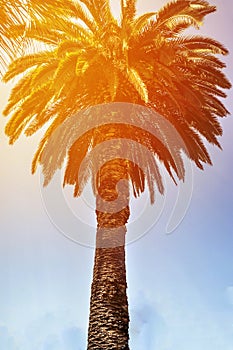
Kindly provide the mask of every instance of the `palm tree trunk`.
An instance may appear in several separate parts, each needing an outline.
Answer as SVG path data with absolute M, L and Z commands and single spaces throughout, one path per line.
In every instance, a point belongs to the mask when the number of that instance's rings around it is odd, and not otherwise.
M 122 350 L 129 350 L 128 342 L 129 338 L 128 332 L 129 324 L 128 303 L 126 291 L 127 287 L 126 278 L 125 255 L 125 244 L 126 224 L 130 213 L 128 204 L 120 211 L 114 210 L 115 202 L 110 203 L 111 210 L 107 212 L 96 210 L 97 220 L 98 225 L 97 230 L 95 258 L 91 292 L 90 311 L 87 350 L 117 349 Z M 110 189 L 108 181 L 108 186 L 103 186 L 102 197 L 111 201 L 114 196 L 113 191 Z M 128 186 L 124 192 L 125 199 L 129 205 L 129 195 Z M 101 200 L 100 196 L 97 196 L 97 208 Z M 104 188 L 105 192 L 103 197 Z

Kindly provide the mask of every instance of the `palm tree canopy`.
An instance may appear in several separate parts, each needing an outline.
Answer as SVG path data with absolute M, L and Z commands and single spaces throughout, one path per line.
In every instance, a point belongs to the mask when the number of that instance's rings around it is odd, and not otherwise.
M 108 0 L 60 0 L 44 2 L 34 0 L 29 2 L 31 11 L 27 24 L 15 23 L 11 28 L 12 37 L 24 37 L 29 41 L 28 54 L 13 61 L 4 77 L 5 83 L 20 74 L 20 79 L 13 89 L 3 114 L 11 116 L 5 130 L 12 144 L 24 132 L 28 137 L 49 122 L 47 129 L 33 160 L 32 171 L 35 171 L 37 164 L 42 163 L 47 183 L 56 169 L 62 165 L 57 162 L 52 163 L 49 143 L 54 131 L 62 124 L 58 136 L 61 140 L 70 128 L 68 120 L 72 115 L 89 107 L 114 102 L 125 102 L 148 107 L 166 118 L 174 127 L 185 143 L 184 150 L 199 168 L 203 169 L 203 163 L 211 163 L 210 157 L 202 140 L 203 136 L 209 142 L 220 147 L 218 137 L 223 133 L 217 117 L 224 117 L 229 113 L 219 98 L 227 96 L 223 90 L 232 86 L 221 70 L 226 66 L 217 55 L 225 55 L 229 52 L 222 44 L 213 39 L 200 36 L 184 36 L 183 31 L 191 26 L 199 28 L 207 14 L 213 13 L 217 9 L 204 0 L 177 0 L 169 3 L 157 12 L 147 13 L 140 16 L 136 16 L 136 0 L 121 0 L 121 19 L 119 23 L 112 15 Z M 148 132 L 136 126 L 127 126 L 118 124 L 118 128 L 111 125 L 92 130 L 80 136 L 68 148 L 65 143 L 61 148 L 62 162 L 68 152 L 68 159 L 64 183 L 76 185 L 75 196 L 81 193 L 77 180 L 80 165 L 90 149 L 109 138 L 126 137 L 146 145 L 163 162 L 171 177 L 173 170 L 180 180 L 184 178 L 182 164 L 178 167 L 168 148 Z M 147 176 L 132 162 L 127 162 L 128 176 L 132 180 L 135 196 L 144 190 L 144 183 Z M 155 161 L 150 169 L 154 175 L 157 170 Z M 178 148 L 177 155 L 178 162 L 183 162 Z M 161 177 L 154 177 L 158 184 Z M 50 14 L 56 11 L 56 17 Z M 159 185 L 161 193 L 163 187 Z

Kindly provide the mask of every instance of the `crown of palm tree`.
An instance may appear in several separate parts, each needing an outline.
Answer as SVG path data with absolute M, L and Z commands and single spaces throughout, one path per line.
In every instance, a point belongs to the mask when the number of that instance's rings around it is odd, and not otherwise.
M 5 130 L 12 144 L 23 132 L 28 136 L 33 134 L 50 121 L 49 125 L 34 157 L 32 168 L 33 173 L 38 163 L 42 164 L 48 181 L 58 166 L 56 161 L 51 169 L 51 155 L 48 150 L 51 135 L 61 125 L 59 137 L 63 137 L 70 128 L 69 122 L 65 123 L 72 115 L 91 106 L 115 102 L 126 102 L 148 107 L 157 112 L 171 123 L 184 141 L 187 155 L 202 169 L 204 163 L 212 163 L 202 140 L 203 136 L 210 143 L 220 146 L 217 138 L 223 133 L 217 117 L 224 117 L 228 112 L 219 98 L 227 96 L 222 90 L 231 86 L 222 71 L 225 66 L 216 55 L 228 53 L 225 47 L 215 40 L 199 36 L 185 36 L 181 33 L 190 26 L 199 27 L 207 14 L 215 11 L 215 7 L 202 0 L 174 1 L 166 5 L 159 11 L 136 16 L 136 0 L 121 0 L 121 19 L 119 23 L 113 16 L 110 9 L 109 0 L 57 0 L 45 3 L 52 8 L 46 12 L 39 1 L 29 1 L 32 11 L 28 22 L 11 26 L 11 35 L 16 38 L 24 36 L 30 42 L 28 54 L 13 61 L 4 77 L 4 82 L 24 73 L 13 89 L 4 115 L 12 114 Z M 79 168 L 89 149 L 106 140 L 118 137 L 131 139 L 147 146 L 164 164 L 172 177 L 172 168 L 180 179 L 184 179 L 184 171 L 181 165 L 179 170 L 168 148 L 150 133 L 134 125 L 119 126 L 109 125 L 93 129 L 80 136 L 68 149 L 63 145 L 68 153 L 68 159 L 64 183 L 76 184 L 75 195 L 80 195 L 80 190 L 77 181 Z M 127 162 L 127 173 L 133 184 L 135 195 L 144 190 L 145 174 L 132 162 Z M 154 162 L 151 166 L 151 172 L 155 174 L 156 167 Z M 56 17 L 51 15 L 51 9 L 56 12 Z M 183 162 L 180 154 L 179 161 Z

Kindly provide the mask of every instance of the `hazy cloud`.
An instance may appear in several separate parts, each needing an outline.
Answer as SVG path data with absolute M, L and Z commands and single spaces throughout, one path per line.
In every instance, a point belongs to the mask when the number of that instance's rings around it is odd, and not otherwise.
M 156 296 L 149 296 L 142 292 L 138 293 L 136 298 L 129 301 L 132 308 L 130 313 L 131 319 L 130 329 L 131 347 L 134 350 L 140 350 L 142 349 L 153 350 L 157 349 L 164 350 L 176 349 L 183 350 L 216 350 L 222 349 L 227 350 L 232 350 L 233 338 L 233 330 L 229 321 L 224 315 L 217 314 L 204 304 L 200 296 L 191 287 L 187 288 L 183 293 L 177 294 L 173 289 L 173 293 L 160 290 Z M 231 286 L 228 290 L 229 295 L 233 298 L 233 289 Z
M 63 317 L 65 313 L 54 313 L 50 312 L 43 315 L 29 324 L 25 329 L 21 329 L 16 333 L 6 326 L 0 326 L 0 349 L 3 350 L 73 350 L 81 350 L 85 349 L 85 331 L 77 326 L 74 320 Z
M 233 306 L 233 286 L 229 286 L 226 288 L 226 292 L 227 298 L 231 305 Z
M 158 348 L 159 341 L 163 338 L 164 333 L 166 333 L 166 326 L 164 321 L 162 315 L 158 313 L 154 304 L 144 292 L 140 291 L 137 295 L 131 302 L 132 305 L 134 305 L 130 311 L 131 320 L 130 327 L 130 341 L 132 349 L 137 350 L 145 349 L 149 350 L 153 350 Z

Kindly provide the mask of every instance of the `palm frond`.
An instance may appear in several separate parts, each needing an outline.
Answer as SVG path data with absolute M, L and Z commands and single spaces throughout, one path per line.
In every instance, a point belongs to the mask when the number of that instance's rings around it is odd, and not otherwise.
M 136 0 L 126 0 L 125 5 L 125 14 L 127 18 L 130 22 L 134 20 L 136 13 Z
M 44 51 L 46 52 L 42 52 L 21 57 L 13 61 L 10 65 L 8 70 L 4 76 L 3 79 L 4 82 L 7 82 L 18 75 L 26 71 L 30 68 L 40 65 L 50 60 L 55 58 L 54 52 L 52 51 Z
M 23 47 L 22 37 L 13 35 L 11 31 L 11 26 L 16 25 L 25 24 L 27 18 L 27 14 L 24 6 L 21 0 L 9 1 L 1 0 L 0 19 L 0 76 L 5 72 L 8 65 L 11 61 L 17 54 L 21 52 Z
M 135 37 L 135 36 L 139 34 L 148 23 L 151 18 L 152 17 L 156 14 L 155 12 L 152 12 L 141 15 L 140 17 L 136 18 L 132 24 L 132 29 L 131 36 Z
M 156 28 L 162 30 L 166 29 L 166 27 L 173 31 L 177 31 L 177 26 L 180 30 L 183 23 L 185 24 L 184 28 L 186 28 L 186 24 L 192 25 L 197 28 L 201 25 L 203 20 L 206 15 L 215 11 L 217 7 L 213 6 L 210 6 L 207 1 L 198 0 L 184 1 L 177 0 L 172 2 L 171 2 L 166 5 L 157 13 Z
M 11 118 L 7 124 L 5 128 L 5 132 L 7 136 L 9 136 L 11 144 L 15 142 L 25 127 L 34 115 L 44 109 L 51 97 L 52 93 L 49 89 L 49 85 L 43 85 L 38 89 L 33 91 L 25 100 L 14 113 Z
M 129 67 L 127 72 L 127 76 L 130 83 L 132 84 L 139 95 L 142 101 L 146 103 L 148 102 L 148 91 L 146 86 L 142 79 L 138 73 L 134 68 L 130 67 Z
M 109 0 L 80 0 L 87 8 L 92 15 L 96 23 L 100 26 L 104 25 L 106 23 L 110 23 L 115 21 L 115 20 L 111 12 Z
M 53 85 L 57 92 L 59 92 L 62 87 L 67 81 L 68 80 L 72 80 L 76 70 L 77 61 L 79 56 L 79 52 L 72 52 L 68 54 L 60 61 L 60 62 L 56 71 L 54 77 Z
M 180 39 L 180 43 L 185 49 L 192 50 L 192 52 L 203 52 L 207 53 L 209 52 L 213 54 L 217 54 L 226 55 L 228 54 L 228 50 L 222 44 L 215 40 L 211 38 L 207 38 L 199 36 L 190 36 L 192 37 L 188 37 L 182 38 Z

